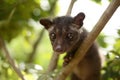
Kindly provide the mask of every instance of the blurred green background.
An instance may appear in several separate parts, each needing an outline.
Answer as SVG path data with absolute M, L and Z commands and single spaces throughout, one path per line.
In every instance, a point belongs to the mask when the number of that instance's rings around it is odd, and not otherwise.
M 59 4 L 57 0 L 0 0 L 0 38 L 1 38 L 5 41 L 7 48 L 9 51 L 11 56 L 18 65 L 20 68 L 26 80 L 37 80 L 38 78 L 39 77 L 44 74 L 43 72 L 47 69 L 50 59 L 50 58 L 52 54 L 52 50 L 50 42 L 48 36 L 48 34 L 39 23 L 40 18 L 46 17 L 50 17 L 51 18 L 57 16 L 57 15 L 59 12 L 60 8 Z M 103 49 L 107 52 L 106 53 L 104 57 L 105 60 L 103 64 L 103 68 L 101 71 L 102 76 L 102 80 L 120 80 L 120 29 L 118 29 L 117 32 L 118 37 L 116 37 L 112 36 L 111 38 L 115 40 L 113 44 L 109 46 L 112 46 L 112 48 L 108 50 L 109 45 L 106 40 L 109 38 L 110 40 L 110 38 L 103 33 L 101 33 L 97 39 L 97 41 L 101 49 Z M 20 80 L 20 79 L 8 62 L 6 57 L 3 51 L 0 48 L 0 80 Z M 92 1 L 99 5 L 101 4 L 101 0 L 90 0 Z M 62 65 L 62 56 L 59 62 L 58 67 L 61 67 Z M 45 80 L 49 80 L 50 76 L 48 79 L 42 79 Z

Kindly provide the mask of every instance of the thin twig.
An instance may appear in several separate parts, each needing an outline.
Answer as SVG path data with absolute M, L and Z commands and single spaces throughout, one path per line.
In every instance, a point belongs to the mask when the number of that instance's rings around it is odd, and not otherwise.
M 54 68 L 55 70 L 59 59 L 59 54 L 58 54 L 54 52 L 53 52 L 50 62 L 48 66 L 47 72 L 50 72 L 54 71 Z
M 71 0 L 71 3 L 70 3 L 67 13 L 65 14 L 69 16 L 70 15 L 71 15 L 72 10 L 73 6 L 76 1 L 77 0 Z
M 36 50 L 38 46 L 38 43 L 42 42 L 41 41 L 45 30 L 43 28 L 39 35 L 38 39 L 36 41 L 33 46 L 33 49 L 28 58 L 28 61 L 26 62 L 31 63 L 32 62 L 36 53 Z
M 5 55 L 8 60 L 9 64 L 11 65 L 14 70 L 22 80 L 25 80 L 24 77 L 21 72 L 16 66 L 14 60 L 12 59 L 8 50 L 6 47 L 6 45 L 3 39 L 0 37 L 0 47 L 4 52 Z
M 67 66 L 63 68 L 55 80 L 65 80 L 65 79 L 72 71 L 83 58 L 85 55 L 85 54 L 94 41 L 101 31 L 112 16 L 113 14 L 119 6 L 120 4 L 120 0 L 112 0 L 112 1 L 101 17 L 93 29 L 83 42 L 80 47 L 76 53 L 75 58 L 74 56 L 74 60 L 73 58 L 72 60 Z

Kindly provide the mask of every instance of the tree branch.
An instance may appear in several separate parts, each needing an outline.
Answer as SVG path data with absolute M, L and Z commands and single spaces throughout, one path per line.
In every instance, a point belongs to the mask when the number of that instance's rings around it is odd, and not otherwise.
M 28 61 L 26 62 L 31 63 L 32 62 L 36 53 L 36 50 L 38 46 L 38 43 L 40 43 L 44 33 L 44 29 L 43 28 L 39 34 L 39 36 L 35 43 L 34 43 L 32 52 L 30 54 L 28 58 Z
M 54 52 L 53 52 L 50 62 L 48 66 L 47 72 L 55 71 L 53 70 L 56 69 L 57 64 L 59 59 L 59 54 L 58 54 Z
M 66 15 L 71 15 L 72 10 L 73 6 L 76 1 L 77 0 L 71 0 L 71 3 L 70 4 L 67 12 Z
M 9 63 L 18 75 L 22 80 L 25 80 L 24 77 L 20 71 L 15 65 L 14 61 L 11 57 L 9 52 L 6 47 L 4 40 L 0 37 L 0 47 L 4 52 L 5 55 L 8 60 Z
M 88 35 L 85 39 L 76 53 L 76 54 L 73 60 L 65 67 L 64 67 L 56 78 L 55 80 L 65 80 L 65 79 L 72 71 L 75 67 L 76 65 L 77 67 L 77 65 L 80 61 L 81 60 L 82 60 L 85 55 L 85 54 L 94 41 L 101 31 L 112 16 L 113 14 L 119 6 L 120 4 L 120 0 L 112 0 L 112 2 L 110 3 L 108 7 L 103 14 L 93 29 Z

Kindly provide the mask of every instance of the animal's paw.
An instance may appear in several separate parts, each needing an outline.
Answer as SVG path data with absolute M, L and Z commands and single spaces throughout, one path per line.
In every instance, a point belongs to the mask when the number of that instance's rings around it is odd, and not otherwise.
M 68 63 L 69 65 L 69 63 L 72 59 L 72 55 L 68 55 L 64 57 L 63 67 L 67 65 Z

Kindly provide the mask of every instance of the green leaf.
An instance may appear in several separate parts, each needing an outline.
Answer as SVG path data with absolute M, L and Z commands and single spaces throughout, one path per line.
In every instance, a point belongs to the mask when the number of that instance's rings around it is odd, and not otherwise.
M 114 47 L 115 51 L 119 53 L 120 55 L 120 38 L 118 38 L 115 43 L 113 47 Z
M 98 44 L 102 47 L 105 48 L 107 47 L 107 43 L 105 41 L 106 36 L 104 34 L 100 34 L 97 39 Z
M 101 4 L 101 0 L 92 0 L 92 1 L 98 3 L 96 4 Z

